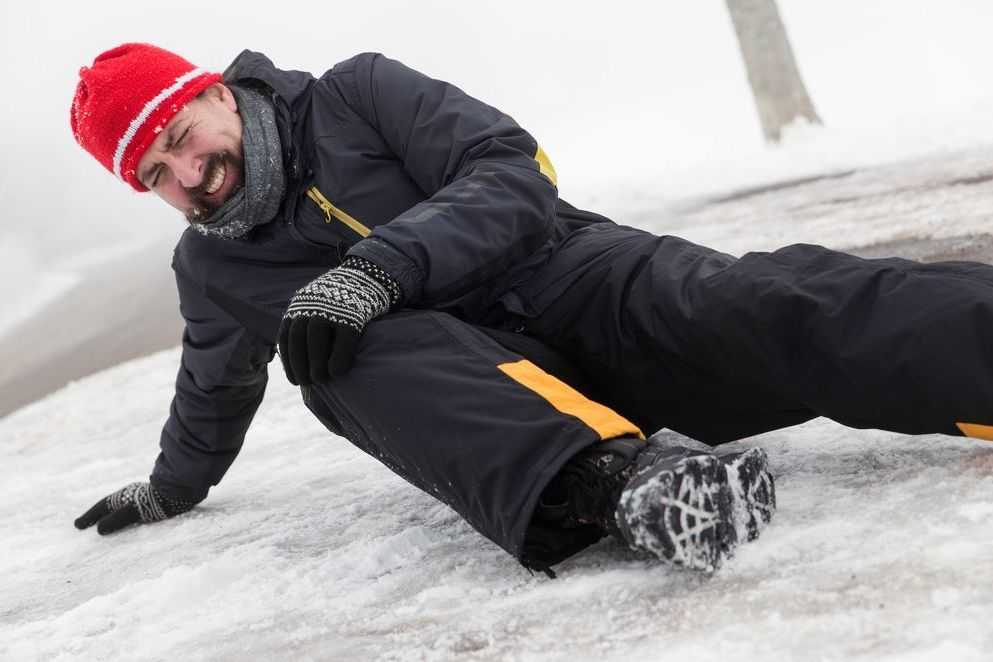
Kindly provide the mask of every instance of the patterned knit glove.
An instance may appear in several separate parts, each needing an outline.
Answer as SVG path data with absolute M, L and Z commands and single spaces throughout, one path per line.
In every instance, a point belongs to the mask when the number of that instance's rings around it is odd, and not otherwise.
M 280 356 L 288 378 L 294 385 L 308 385 L 327 381 L 332 376 L 344 374 L 351 367 L 360 336 L 369 321 L 389 311 L 400 299 L 401 291 L 398 283 L 376 265 L 362 258 L 348 257 L 336 268 L 319 277 L 296 292 L 290 302 L 281 324 L 278 343 Z
M 195 506 L 196 502 L 168 498 L 147 482 L 134 482 L 102 499 L 74 522 L 77 529 L 85 529 L 96 523 L 98 533 L 104 535 L 114 532 L 131 524 L 156 522 L 188 511 Z

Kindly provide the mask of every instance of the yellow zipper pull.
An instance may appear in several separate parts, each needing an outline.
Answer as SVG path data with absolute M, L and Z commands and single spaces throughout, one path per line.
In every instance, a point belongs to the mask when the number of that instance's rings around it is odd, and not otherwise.
M 325 214 L 325 223 L 330 224 L 332 220 L 332 212 L 330 204 L 327 202 L 315 187 L 312 187 L 306 191 L 309 198 L 310 197 L 312 201 L 316 203 Z
M 330 224 L 332 220 L 332 216 L 330 207 L 323 204 L 320 204 L 321 208 L 324 212 L 326 217 L 325 222 L 326 224 Z
M 340 209 L 336 208 L 330 201 L 326 199 L 316 186 L 312 186 L 307 190 L 307 194 L 324 212 L 326 217 L 325 222 L 330 224 L 333 218 L 335 218 L 361 236 L 366 237 L 371 233 L 370 229 L 357 220 Z

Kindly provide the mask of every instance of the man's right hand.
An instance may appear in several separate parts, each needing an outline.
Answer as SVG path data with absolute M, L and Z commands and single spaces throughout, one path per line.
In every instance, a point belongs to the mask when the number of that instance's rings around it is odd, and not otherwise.
M 104 535 L 114 532 L 132 524 L 156 522 L 188 511 L 195 506 L 196 502 L 173 499 L 164 495 L 147 482 L 130 484 L 99 501 L 74 522 L 77 529 L 85 529 L 97 523 L 97 533 Z
M 397 304 L 401 296 L 400 285 L 380 267 L 362 258 L 347 257 L 340 266 L 329 271 L 298 290 L 291 299 L 281 324 L 278 337 L 279 352 L 287 377 L 292 384 L 306 386 L 327 381 L 330 377 L 345 374 L 351 367 L 361 334 L 369 321 L 386 313 Z

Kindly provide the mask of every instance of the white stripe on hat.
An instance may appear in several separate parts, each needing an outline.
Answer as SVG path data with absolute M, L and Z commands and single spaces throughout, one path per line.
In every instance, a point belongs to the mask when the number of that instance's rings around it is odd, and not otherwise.
M 113 173 L 123 180 L 124 178 L 121 172 L 121 163 L 126 150 L 138 131 L 148 118 L 158 107 L 162 102 L 180 89 L 191 80 L 206 73 L 203 69 L 196 68 L 178 77 L 172 85 L 162 91 L 145 105 L 141 111 L 132 121 L 120 139 L 114 155 L 113 166 Z

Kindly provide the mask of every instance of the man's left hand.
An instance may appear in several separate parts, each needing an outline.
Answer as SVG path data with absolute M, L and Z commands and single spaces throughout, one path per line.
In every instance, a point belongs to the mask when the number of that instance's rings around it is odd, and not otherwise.
M 107 535 L 133 524 L 157 522 L 186 512 L 193 508 L 197 502 L 167 497 L 147 482 L 134 482 L 100 500 L 74 522 L 77 529 L 85 529 L 96 524 L 99 535 Z

